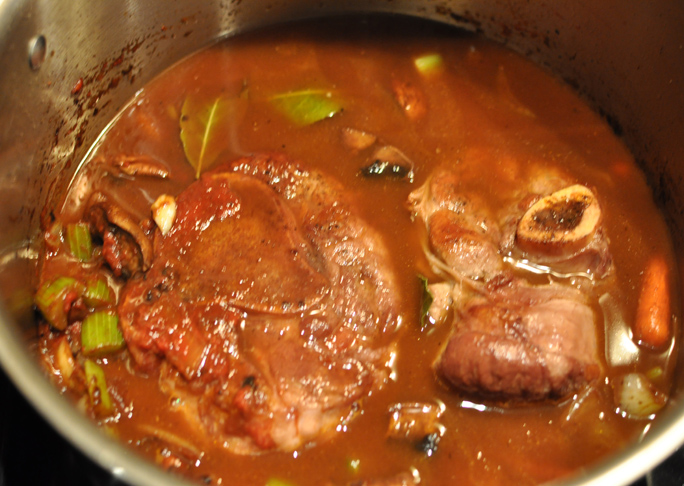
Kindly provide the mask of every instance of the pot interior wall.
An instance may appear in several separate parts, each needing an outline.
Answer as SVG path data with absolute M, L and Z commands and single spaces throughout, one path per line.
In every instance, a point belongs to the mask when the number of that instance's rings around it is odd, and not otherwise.
M 108 444 L 107 452 L 95 453 L 87 449 L 101 439 L 93 427 L 67 405 L 45 406 L 58 397 L 24 348 L 23 336 L 33 325 L 31 295 L 38 252 L 31 240 L 38 233 L 41 219 L 49 217 L 51 197 L 64 191 L 79 163 L 110 120 L 141 87 L 164 68 L 218 38 L 271 23 L 314 16 L 360 12 L 400 13 L 438 20 L 479 32 L 523 53 L 568 81 L 605 115 L 642 164 L 656 198 L 666 212 L 678 249 L 684 241 L 684 152 L 684 76 L 684 5 L 674 0 L 597 2 L 586 0 L 549 5 L 536 2 L 492 0 L 414 1 L 286 1 L 184 2 L 180 1 L 104 2 L 39 0 L 0 2 L 0 49 L 3 68 L 0 75 L 0 111 L 4 116 L 0 136 L 0 292 L 6 308 L 0 328 L 0 359 L 11 378 L 59 430 L 68 435 L 70 426 L 82 427 L 86 432 L 72 439 L 106 467 L 115 468 L 123 460 L 134 464 L 121 473 L 135 484 L 158 484 L 169 479 L 146 466 L 115 444 Z M 627 483 L 672 452 L 681 439 L 669 439 L 670 428 L 681 425 L 683 408 L 679 402 L 684 379 L 680 375 L 670 412 L 654 427 L 651 443 L 664 436 L 669 444 L 651 447 L 645 458 L 624 474 Z M 627 451 L 594 474 L 603 474 L 635 451 Z M 613 477 L 611 485 L 625 479 Z

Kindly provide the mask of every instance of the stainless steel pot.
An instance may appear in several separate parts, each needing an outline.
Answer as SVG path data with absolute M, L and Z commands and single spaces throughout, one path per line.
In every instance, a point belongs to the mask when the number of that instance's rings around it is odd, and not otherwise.
M 391 12 L 429 18 L 475 30 L 529 56 L 571 83 L 608 118 L 639 160 L 667 216 L 678 249 L 684 242 L 684 30 L 684 2 L 677 0 L 575 0 L 571 2 L 531 2 L 524 0 L 240 0 L 222 1 L 140 0 L 136 1 L 40 0 L 0 0 L 0 297 L 0 362 L 15 384 L 53 426 L 99 464 L 128 483 L 147 486 L 183 484 L 105 436 L 58 394 L 35 363 L 25 336 L 32 324 L 31 295 L 38 252 L 31 239 L 37 234 L 41 215 L 50 210 L 49 197 L 64 189 L 86 153 L 106 124 L 134 93 L 161 70 L 217 38 L 271 23 L 301 18 L 355 12 Z M 655 466 L 684 442 L 684 372 L 680 374 L 672 392 L 671 404 L 640 442 L 562 484 L 569 485 L 627 485 Z

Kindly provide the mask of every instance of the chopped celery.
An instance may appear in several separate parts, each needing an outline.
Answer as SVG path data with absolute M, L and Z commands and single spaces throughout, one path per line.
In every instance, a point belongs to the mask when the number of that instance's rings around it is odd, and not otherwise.
M 92 240 L 88 225 L 84 223 L 67 224 L 67 240 L 72 254 L 81 262 L 86 262 L 90 260 L 92 256 L 93 247 L 92 246 Z
M 106 279 L 103 277 L 91 277 L 86 282 L 85 291 L 83 297 L 86 304 L 92 308 L 97 308 L 106 306 L 114 303 L 114 295 L 107 283 Z
M 293 483 L 289 482 L 276 478 L 271 478 L 266 482 L 265 486 L 294 486 Z
M 659 366 L 657 366 L 647 371 L 646 375 L 650 380 L 655 381 L 663 377 L 664 372 L 663 368 Z
M 292 121 L 300 126 L 309 125 L 322 120 L 333 116 L 342 110 L 342 105 L 333 97 L 331 92 L 324 90 L 303 90 L 301 91 L 289 92 L 272 97 L 271 102 L 285 115 Z
M 100 311 L 89 315 L 83 320 L 81 328 L 81 342 L 83 354 L 87 356 L 99 356 L 120 350 L 126 345 L 121 332 L 118 327 L 118 317 L 106 311 Z
M 421 275 L 418 276 L 421 283 L 422 297 L 422 303 L 420 319 L 421 330 L 426 329 L 431 322 L 430 318 L 429 313 L 430 308 L 434 300 L 434 297 L 430 291 L 427 278 Z
M 433 54 L 424 55 L 414 59 L 414 64 L 419 72 L 423 74 L 428 74 L 433 73 L 440 69 L 443 64 L 443 60 L 440 54 L 433 53 Z
M 74 300 L 82 295 L 84 291 L 84 287 L 82 283 L 71 277 L 58 277 L 55 280 L 43 283 L 37 292 L 34 300 L 36 305 L 50 325 L 56 329 L 63 330 L 67 327 L 67 313 L 69 308 L 65 301 L 70 293 L 75 293 Z
M 106 381 L 103 369 L 94 362 L 90 360 L 86 360 L 84 364 L 89 401 L 93 409 L 101 414 L 110 414 L 113 410 L 113 404 L 106 385 Z
M 348 462 L 348 468 L 353 474 L 357 474 L 359 472 L 360 466 L 360 459 L 350 459 Z

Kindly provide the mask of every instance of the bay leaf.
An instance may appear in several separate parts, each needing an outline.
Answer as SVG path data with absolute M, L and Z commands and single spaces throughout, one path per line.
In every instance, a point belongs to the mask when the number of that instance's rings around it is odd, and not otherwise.
M 270 100 L 278 110 L 286 116 L 297 125 L 304 126 L 309 125 L 333 116 L 342 110 L 342 104 L 334 97 L 332 92 L 328 90 L 299 90 L 285 93 L 273 96 Z
M 203 170 L 211 166 L 222 153 L 229 148 L 234 137 L 231 136 L 231 131 L 235 130 L 245 113 L 247 106 L 247 97 L 244 91 L 239 96 L 229 96 L 223 95 L 208 99 L 200 95 L 189 96 L 185 99 L 181 109 L 180 124 L 180 137 L 187 160 L 195 170 L 195 177 L 199 178 Z

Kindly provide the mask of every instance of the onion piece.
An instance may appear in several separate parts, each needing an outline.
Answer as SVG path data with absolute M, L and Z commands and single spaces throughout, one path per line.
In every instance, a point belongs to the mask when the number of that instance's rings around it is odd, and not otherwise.
M 203 455 L 202 451 L 190 442 L 175 434 L 167 430 L 149 425 L 144 424 L 139 426 L 142 431 L 150 435 L 169 446 L 173 447 L 178 453 L 182 454 L 192 461 L 200 459 Z
M 390 420 L 388 426 L 387 436 L 394 439 L 407 439 L 411 441 L 419 441 L 430 435 L 435 435 L 441 437 L 446 430 L 439 420 L 445 409 L 445 405 L 441 403 L 411 402 L 405 403 L 396 403 L 389 408 Z
M 431 321 L 437 324 L 445 321 L 452 303 L 452 298 L 453 284 L 446 282 L 440 282 L 428 285 L 428 289 L 433 298 L 433 300 L 427 312 Z
M 63 241 L 63 226 L 60 221 L 56 220 L 50 226 L 44 233 L 44 241 L 47 248 L 52 251 L 55 251 L 59 249 Z
M 170 230 L 176 218 L 177 206 L 174 196 L 163 194 L 157 198 L 157 200 L 152 204 L 151 208 L 154 220 L 163 235 L 166 235 Z
M 640 373 L 630 373 L 621 378 L 617 386 L 617 396 L 620 410 L 624 416 L 637 419 L 649 418 L 663 407 L 666 401 L 666 396 L 658 391 L 646 377 Z
M 67 339 L 62 336 L 56 350 L 55 355 L 55 366 L 60 373 L 65 383 L 69 383 L 70 380 L 76 368 L 76 363 Z
M 360 151 L 369 147 L 375 143 L 378 137 L 368 132 L 348 127 L 347 127 L 342 130 L 342 140 L 347 147 L 355 151 Z

